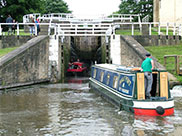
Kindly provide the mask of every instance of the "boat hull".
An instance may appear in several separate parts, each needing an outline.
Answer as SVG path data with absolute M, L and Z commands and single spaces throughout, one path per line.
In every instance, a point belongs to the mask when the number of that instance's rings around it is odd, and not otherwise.
M 134 103 L 133 108 L 135 116 L 136 115 L 140 115 L 157 116 L 169 116 L 174 114 L 174 103 L 173 99 L 164 100 L 160 100 L 160 99 L 158 100 L 148 100 L 138 101 L 134 100 L 133 103 Z
M 174 107 L 168 109 L 164 109 L 164 114 L 162 115 L 158 114 L 156 110 L 156 108 L 152 109 L 138 109 L 134 108 L 134 114 L 137 115 L 153 116 L 169 116 L 174 114 Z
M 95 91 L 102 96 L 104 97 L 102 98 L 104 98 L 110 102 L 114 105 L 118 107 L 119 107 L 120 110 L 124 110 L 134 113 L 133 106 L 133 102 L 132 98 L 125 99 L 127 98 L 123 97 L 113 90 L 112 90 L 106 86 L 100 84 L 96 81 L 93 80 L 95 79 L 90 79 L 89 84 L 90 88 Z
M 123 96 L 115 91 L 115 90 L 103 84 L 92 78 L 90 78 L 89 85 L 91 89 L 95 91 L 120 109 L 121 110 L 125 110 L 129 112 L 133 113 L 136 115 L 156 116 L 169 116 L 174 114 L 174 102 L 172 98 L 164 101 L 159 99 L 157 100 L 138 100 L 131 98 L 130 98 Z

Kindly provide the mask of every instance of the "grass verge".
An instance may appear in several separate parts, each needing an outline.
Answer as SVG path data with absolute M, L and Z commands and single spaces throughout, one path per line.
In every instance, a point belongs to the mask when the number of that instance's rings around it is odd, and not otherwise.
M 19 47 L 11 47 L 9 48 L 0 49 L 0 57 L 1 57 L 14 50 Z
M 117 29 L 115 33 L 119 35 L 132 35 L 132 30 L 133 29 L 129 28 L 124 30 L 118 29 Z M 151 35 L 158 35 L 158 27 L 152 27 L 151 30 Z M 142 35 L 142 34 L 139 29 L 134 29 L 134 35 Z M 162 28 L 161 26 L 160 31 L 160 32 L 162 35 L 166 35 L 166 28 Z M 168 35 L 173 35 L 173 30 L 171 29 L 168 30 Z M 177 32 L 174 34 L 177 35 Z
M 146 46 L 145 49 L 151 53 L 158 61 L 160 63 L 163 65 L 164 65 L 164 55 L 182 55 L 182 45 L 167 45 L 165 46 Z M 175 66 L 175 59 L 172 57 L 168 58 L 167 57 L 166 68 L 166 69 L 176 77 L 178 81 L 182 82 L 182 76 L 177 75 L 175 71 L 174 72 Z M 182 66 L 182 61 L 181 63 L 181 68 Z

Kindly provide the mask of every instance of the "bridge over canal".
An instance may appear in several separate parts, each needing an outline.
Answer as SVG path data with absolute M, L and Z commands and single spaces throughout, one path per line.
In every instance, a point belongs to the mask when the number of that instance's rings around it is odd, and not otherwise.
M 48 32 L 50 36 L 49 57 L 50 65 L 55 67 L 60 78 L 66 74 L 61 74 L 66 70 L 69 62 L 74 61 L 78 59 L 90 65 L 94 63 L 111 63 L 121 64 L 120 53 L 121 55 L 120 48 L 120 40 L 119 36 L 115 36 L 115 30 L 121 26 L 117 23 L 132 23 L 136 18 L 140 24 L 140 19 L 139 15 L 116 14 L 109 17 L 103 16 L 95 18 L 78 18 L 71 14 L 47 14 L 42 16 L 34 14 L 34 18 L 40 18 L 38 19 L 45 23 L 49 23 Z M 24 22 L 27 23 L 29 22 L 29 15 L 24 15 Z M 63 72 L 60 72 L 60 68 L 61 70 Z
M 142 25 L 146 25 L 146 23 L 141 23 L 139 15 L 114 15 L 107 17 L 102 16 L 97 18 L 78 18 L 71 14 L 47 14 L 42 16 L 39 14 L 33 14 L 32 16 L 39 19 L 41 23 L 40 24 L 41 31 L 37 37 L 36 36 L 31 40 L 10 54 L 0 59 L 0 89 L 24 85 L 37 83 L 47 81 L 58 81 L 64 78 L 66 70 L 70 61 L 74 61 L 79 58 L 82 61 L 90 65 L 94 63 L 111 63 L 124 65 L 129 66 L 140 66 L 144 56 L 148 52 L 135 40 L 137 37 L 115 35 L 116 29 L 122 29 L 124 30 L 129 28 L 131 31 L 131 35 L 134 35 L 136 29 L 140 32 L 144 30 Z M 29 20 L 29 15 L 25 15 L 23 18 L 23 23 L 16 24 L 17 28 L 17 37 L 20 38 L 20 28 L 24 25 L 24 31 L 28 31 L 27 25 L 30 25 Z M 0 32 L 1 40 L 4 39 L 3 33 L 1 27 L 8 24 L 0 24 Z M 150 29 L 147 29 L 150 36 L 151 34 L 151 23 L 147 24 Z M 164 68 L 163 66 L 156 62 L 156 67 Z M 38 35 L 36 28 L 35 30 L 35 35 Z M 138 22 L 134 22 L 134 20 L 138 20 Z M 151 37 L 150 40 L 143 40 L 146 41 L 151 41 Z M 158 29 L 160 26 L 158 23 Z M 168 24 L 167 28 L 170 26 Z M 157 32 L 160 34 L 160 31 Z

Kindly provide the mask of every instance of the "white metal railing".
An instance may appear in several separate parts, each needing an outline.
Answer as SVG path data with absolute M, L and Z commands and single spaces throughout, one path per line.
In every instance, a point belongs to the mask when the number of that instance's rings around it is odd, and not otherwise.
M 63 36 L 100 36 L 111 35 L 112 33 L 112 24 L 111 24 L 105 23 L 107 24 L 57 24 L 57 29 L 56 34 Z
M 50 21 L 54 20 L 61 21 L 69 21 L 73 18 L 75 18 L 73 14 L 67 13 L 52 13 L 50 14 L 45 14 L 39 17 L 40 20 L 46 20 Z
M 149 15 L 146 15 L 143 19 L 142 17 L 142 22 L 149 22 Z
M 133 22 L 134 17 L 138 17 L 138 22 L 141 23 L 139 14 L 114 14 L 108 17 L 109 16 L 103 16 L 96 18 L 78 18 L 72 14 L 68 13 L 53 13 L 49 14 L 45 14 L 41 16 L 40 14 L 33 14 L 25 15 L 23 18 L 23 22 L 25 23 L 29 23 L 29 19 L 30 15 L 33 16 L 34 20 L 37 18 L 41 21 L 46 20 L 49 22 L 49 26 L 48 33 L 49 35 L 51 33 L 51 29 L 58 30 L 61 28 L 62 29 L 60 31 L 54 32 L 63 35 L 68 35 L 101 35 L 108 34 L 116 31 L 115 30 L 115 29 L 110 26 L 105 30 L 104 30 L 103 26 L 102 28 L 94 28 L 98 25 L 96 24 L 104 24 L 101 22 L 109 23 L 109 25 L 110 25 L 114 22 Z M 55 24 L 52 24 L 53 20 L 58 22 L 59 23 L 59 21 L 63 22 L 72 24 L 71 28 L 69 25 L 69 28 L 71 30 L 66 29 L 65 26 L 63 28 L 63 24 L 60 28 L 60 24 L 57 28 L 53 28 L 55 27 Z M 78 27 L 81 25 L 84 25 L 91 26 L 91 28 Z M 72 25 L 74 24 L 78 24 L 76 26 Z M 140 23 L 140 28 L 141 26 L 141 24 Z M 68 25 L 70 24 L 66 24 Z
M 179 24 L 175 23 L 169 23 L 153 22 L 144 22 L 140 23 L 136 22 L 131 22 L 133 23 L 115 23 L 115 25 L 125 26 L 129 26 L 130 24 L 131 28 L 132 29 L 128 29 L 131 31 L 131 35 L 134 35 L 135 34 L 135 30 L 138 29 L 140 32 L 141 34 L 142 30 L 142 26 L 144 25 L 148 25 L 149 35 L 152 35 L 152 31 L 153 32 L 157 33 L 157 35 L 171 35 L 172 32 L 172 35 L 177 35 L 182 36 L 182 25 L 178 23 Z
M 23 16 L 23 23 L 29 23 L 30 21 L 29 20 L 30 16 L 32 16 L 34 20 L 35 20 L 41 16 L 41 14 L 39 13 L 35 13 L 31 14 L 28 14 Z
M 106 16 L 102 15 L 97 17 L 97 18 L 90 16 L 86 18 L 82 17 L 80 18 L 75 15 L 68 13 L 59 13 L 43 14 L 42 16 L 38 13 L 34 13 L 36 14 L 32 14 L 24 15 L 23 17 L 23 21 L 24 23 L 28 23 L 29 21 L 29 16 L 31 15 L 35 18 L 33 19 L 39 18 L 39 20 L 46 20 L 51 21 L 49 20 L 53 21 L 52 20 L 62 21 L 79 22 L 86 22 L 84 21 L 91 22 L 103 22 L 101 21 L 108 22 L 118 21 L 123 22 L 133 22 L 134 17 L 137 17 L 138 18 L 138 22 L 142 22 L 140 20 L 140 16 L 137 14 L 113 14 L 110 16 Z
M 140 15 L 138 14 L 113 14 L 108 18 L 113 18 L 111 19 L 116 20 L 120 19 L 122 23 L 123 22 L 133 22 L 134 17 L 137 17 L 139 24 L 141 22 L 140 19 Z
M 0 23 L 0 36 L 4 35 L 8 35 L 8 29 L 11 24 L 12 28 L 14 26 L 15 28 L 15 32 L 16 30 L 15 34 L 13 34 L 13 29 L 12 29 L 12 33 L 10 35 L 18 35 L 16 36 L 23 35 L 30 35 L 30 30 L 29 32 L 30 25 L 34 27 L 34 31 L 33 33 L 34 35 L 38 35 L 37 30 L 37 25 L 34 23 Z M 49 26 L 49 23 L 39 23 L 40 28 L 42 26 Z M 4 30 L 5 29 L 7 30 Z
M 78 24 L 70 23 L 65 23 L 59 24 L 53 23 L 49 22 L 51 23 L 39 23 L 41 29 L 41 33 L 43 31 L 47 32 L 43 34 L 51 35 L 51 29 L 53 32 L 52 34 L 63 36 L 82 36 L 80 35 L 89 36 L 99 36 L 115 34 L 115 29 L 120 29 L 122 30 L 119 31 L 125 31 L 125 30 L 129 31 L 129 35 L 136 35 L 136 30 L 137 32 L 137 33 L 141 33 L 143 28 L 143 24 L 148 27 L 148 33 L 149 35 L 153 35 L 154 33 L 158 35 L 177 35 L 182 36 L 182 25 L 177 23 L 171 23 L 147 22 L 137 23 L 139 22 L 123 23 L 98 23 L 92 24 L 94 23 L 82 23 Z M 37 35 L 37 31 L 35 23 L 0 23 L 0 36 L 2 35 L 6 35 L 7 31 L 5 32 L 4 28 L 8 27 L 10 25 L 15 25 L 16 33 L 15 35 L 21 35 L 26 29 L 26 36 L 29 32 L 29 25 L 34 25 L 35 29 L 35 35 Z M 121 29 L 123 27 L 127 27 L 124 30 Z M 43 26 L 47 25 L 46 26 L 46 27 Z M 146 27 L 144 28 L 147 29 Z

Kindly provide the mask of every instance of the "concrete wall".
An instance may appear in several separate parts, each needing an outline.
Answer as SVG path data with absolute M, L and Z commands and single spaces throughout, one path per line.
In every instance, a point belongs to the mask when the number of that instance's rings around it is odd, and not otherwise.
M 29 36 L 17 36 L 11 35 L 13 36 L 0 36 L 0 49 L 3 48 L 13 47 L 16 46 L 20 46 L 25 43 L 33 37 Z
M 140 67 L 141 67 L 142 62 L 145 58 L 145 54 L 150 52 L 144 50 L 146 49 L 131 36 L 121 36 L 121 65 L 129 66 Z M 159 63 L 158 63 L 156 58 L 152 56 L 153 61 L 154 59 L 155 68 L 161 69 L 165 69 L 165 67 Z M 169 73 L 168 76 L 169 74 L 169 79 L 172 81 L 176 81 L 176 79 L 173 75 Z
M 157 45 L 155 46 L 162 45 L 177 45 L 182 44 L 182 42 L 181 37 L 177 36 L 167 36 L 169 37 L 165 36 L 160 36 L 160 37 L 156 35 L 151 36 L 147 35 L 143 36 L 142 34 L 142 36 L 138 35 L 134 36 L 132 36 L 133 38 L 143 46 L 150 46 Z
M 48 36 L 39 36 L 30 40 L 26 43 L 20 47 L 6 55 L 0 58 L 0 89 L 12 87 L 15 87 L 23 85 L 27 85 L 41 82 L 48 81 L 49 79 L 48 74 L 49 58 L 48 60 L 49 52 L 49 40 Z
M 63 80 L 66 74 L 66 70 L 68 69 L 68 65 L 70 61 L 70 59 L 71 51 L 70 53 L 71 48 L 70 50 L 71 46 L 71 37 L 67 36 L 62 40 L 61 38 L 63 37 L 59 37 L 59 54 L 58 69 L 58 74 L 59 80 Z
M 131 66 L 140 67 L 142 63 L 142 62 L 145 58 L 145 54 L 150 52 L 145 50 L 145 48 L 132 37 L 130 36 L 121 36 L 121 59 L 122 65 Z M 157 59 L 152 56 L 152 58 L 155 62 L 155 66 L 156 68 L 165 69 L 161 64 L 157 62 Z
M 101 57 L 100 63 L 110 63 L 110 60 L 111 62 L 109 55 L 110 57 L 110 38 L 106 37 L 101 37 L 101 40 L 99 44 L 101 47 L 100 46 L 101 50 L 101 54 L 97 54 L 102 56 Z M 99 64 L 99 59 L 98 62 Z
M 78 57 L 79 58 L 81 59 L 79 60 L 88 60 L 93 59 L 93 57 L 99 47 L 100 47 L 99 42 L 99 37 L 97 36 L 78 36 L 74 37 L 74 44 L 75 46 L 73 47 L 77 53 Z
M 141 47 L 143 46 L 140 47 L 138 42 L 135 40 L 130 36 L 120 36 L 121 40 L 120 39 L 121 43 L 121 65 L 128 66 L 140 67 L 142 62 L 144 58 L 144 57 L 141 52 L 140 54 L 138 51 L 139 50 L 145 54 L 144 52 L 145 52 L 144 48 Z M 141 48 L 143 49 L 140 49 Z

